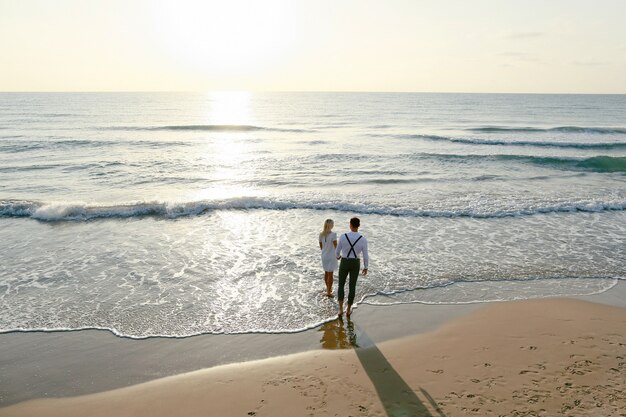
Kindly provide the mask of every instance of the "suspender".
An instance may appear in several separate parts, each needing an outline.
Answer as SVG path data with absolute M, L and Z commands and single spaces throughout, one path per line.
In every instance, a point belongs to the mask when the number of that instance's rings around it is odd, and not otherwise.
M 349 254 L 352 253 L 354 254 L 354 258 L 357 258 L 357 256 L 354 246 L 363 236 L 362 235 L 357 238 L 354 243 L 351 242 L 347 235 L 348 234 L 344 234 L 350 246 L 350 250 L 348 251 L 347 258 L 351 255 Z

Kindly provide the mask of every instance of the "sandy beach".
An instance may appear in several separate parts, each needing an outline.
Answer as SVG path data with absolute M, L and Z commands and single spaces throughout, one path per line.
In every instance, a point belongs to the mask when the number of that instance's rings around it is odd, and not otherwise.
M 462 416 L 624 416 L 626 407 L 626 309 L 602 303 L 618 304 L 623 285 L 616 292 L 582 299 L 541 299 L 467 306 L 460 316 L 441 323 L 429 323 L 427 331 L 377 343 L 383 334 L 372 337 L 366 328 L 372 319 L 366 308 L 356 311 L 352 321 L 332 322 L 315 332 L 303 332 L 307 337 L 319 339 L 318 348 L 288 355 L 212 367 L 108 391 L 66 398 L 33 399 L 0 409 L 0 416 L 168 416 L 173 415 L 196 416 L 399 416 L 403 415 Z M 401 320 L 409 319 L 409 305 L 386 327 L 401 328 Z M 92 370 L 94 380 L 98 379 L 97 370 Z

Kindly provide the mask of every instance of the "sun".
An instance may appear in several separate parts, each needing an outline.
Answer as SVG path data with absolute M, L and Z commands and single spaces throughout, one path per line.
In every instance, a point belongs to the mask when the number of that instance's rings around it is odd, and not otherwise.
M 251 100 L 252 94 L 244 91 L 221 91 L 219 92 L 212 92 L 208 95 L 209 109 L 207 116 L 207 120 L 212 124 L 217 125 L 251 125 L 255 123 L 254 115 L 251 106 Z
M 190 70 L 205 71 L 212 74 L 220 73 L 229 74 L 236 72 L 242 73 L 261 70 L 271 64 L 287 50 L 294 38 L 295 25 L 290 17 L 291 2 L 225 0 L 223 1 L 177 1 L 155 2 L 152 9 L 154 26 L 159 38 L 159 43 L 177 64 L 185 66 Z

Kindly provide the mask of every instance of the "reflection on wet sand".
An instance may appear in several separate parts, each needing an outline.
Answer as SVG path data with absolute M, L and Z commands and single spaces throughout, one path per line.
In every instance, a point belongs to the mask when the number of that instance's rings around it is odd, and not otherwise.
M 320 342 L 324 349 L 347 349 L 358 348 L 357 339 L 357 335 L 354 329 L 354 323 L 348 318 L 345 323 L 342 317 L 338 319 L 328 322 L 321 326 L 320 330 L 323 334 Z

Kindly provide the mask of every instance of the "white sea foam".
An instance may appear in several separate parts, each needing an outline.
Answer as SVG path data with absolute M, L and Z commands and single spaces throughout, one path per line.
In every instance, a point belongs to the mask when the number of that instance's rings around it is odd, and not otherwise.
M 92 205 L 85 203 L 45 203 L 30 201 L 0 201 L 0 217 L 26 217 L 42 221 L 81 221 L 97 219 L 107 219 L 141 217 L 150 216 L 168 219 L 202 215 L 212 211 L 257 209 L 262 210 L 292 210 L 296 209 L 327 210 L 359 214 L 408 217 L 455 218 L 459 217 L 482 218 L 495 218 L 528 216 L 551 213 L 622 211 L 626 209 L 626 200 L 564 202 L 559 204 L 532 205 L 525 207 L 510 207 L 504 210 L 500 209 L 470 208 L 450 210 L 422 209 L 388 206 L 380 206 L 356 203 L 349 204 L 338 202 L 309 202 L 285 201 L 252 197 L 242 197 L 213 201 L 209 200 L 186 202 L 132 202 L 115 205 Z
M 40 222 L 25 222 L 20 219 L 3 219 L 4 253 L 4 261 L 0 268 L 0 292 L 7 315 L 0 317 L 2 331 L 27 330 L 107 329 L 121 336 L 139 338 L 156 336 L 181 337 L 204 333 L 291 332 L 312 328 L 336 315 L 337 302 L 324 296 L 317 235 L 325 218 L 335 218 L 337 233 L 350 215 L 339 211 L 298 210 L 225 210 L 171 221 L 158 218 L 135 218 L 122 222 L 71 222 L 55 228 Z M 359 280 L 356 299 L 373 305 L 415 302 L 432 304 L 477 302 L 556 295 L 587 294 L 604 291 L 624 276 L 626 221 L 622 212 L 492 219 L 488 222 L 471 218 L 425 218 L 416 223 L 411 217 L 362 215 L 363 232 L 370 241 L 370 273 Z
M 526 279 L 483 281 L 464 281 L 452 282 L 445 285 L 421 288 L 396 290 L 386 293 L 378 293 L 364 298 L 363 303 L 373 305 L 389 305 L 414 303 L 438 305 L 447 304 L 467 304 L 510 301 L 537 298 L 582 296 L 602 293 L 614 287 L 620 279 L 626 279 L 625 277 L 595 277 L 583 278 L 567 277 L 534 279 L 530 276 Z

